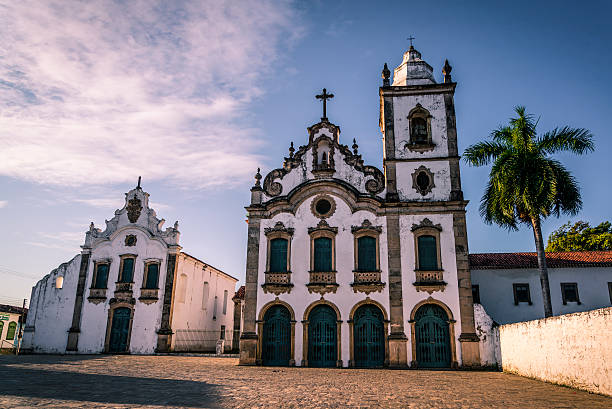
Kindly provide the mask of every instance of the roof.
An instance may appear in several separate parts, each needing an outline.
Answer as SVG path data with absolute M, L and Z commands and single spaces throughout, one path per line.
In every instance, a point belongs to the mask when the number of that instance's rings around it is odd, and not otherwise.
M 223 274 L 236 281 L 240 281 L 238 279 L 211 265 L 187 253 L 183 252 L 181 252 L 181 254 L 192 259 L 205 265 L 206 266 L 211 268 Z
M 26 308 L 3 304 L 0 304 L 0 312 L 18 314 L 24 313 L 27 314 L 28 309 Z
M 242 285 L 235 294 L 233 298 L 233 300 L 236 299 L 243 300 L 245 297 L 245 287 L 246 286 Z
M 507 269 L 538 268 L 537 255 L 535 252 L 519 252 L 515 253 L 478 253 L 469 255 L 470 266 L 473 270 L 496 269 Z M 573 251 L 571 252 L 550 252 L 546 253 L 547 268 L 574 268 L 597 267 L 612 267 L 612 251 Z

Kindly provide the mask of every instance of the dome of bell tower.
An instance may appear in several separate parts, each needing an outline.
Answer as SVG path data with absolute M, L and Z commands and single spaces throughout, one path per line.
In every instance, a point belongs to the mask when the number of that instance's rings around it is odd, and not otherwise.
M 393 81 L 393 86 L 419 85 L 426 84 L 435 84 L 433 73 L 433 68 L 421 58 L 421 53 L 412 46 L 404 54 L 402 63 L 394 70 Z

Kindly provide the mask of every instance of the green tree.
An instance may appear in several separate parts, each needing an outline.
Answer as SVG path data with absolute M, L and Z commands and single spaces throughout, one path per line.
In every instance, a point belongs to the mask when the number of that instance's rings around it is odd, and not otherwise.
M 540 221 L 552 215 L 558 216 L 562 213 L 574 215 L 581 209 L 582 203 L 578 183 L 566 168 L 558 161 L 549 156 L 554 153 L 565 151 L 581 154 L 594 149 L 593 136 L 588 130 L 582 128 L 576 129 L 568 127 L 557 128 L 538 136 L 536 130 L 537 123 L 532 115 L 527 114 L 525 107 L 519 106 L 514 109 L 518 117 L 510 119 L 509 125 L 500 127 L 491 133 L 490 140 L 477 143 L 467 148 L 464 154 L 464 161 L 473 166 L 482 166 L 492 163 L 489 180 L 480 204 L 480 212 L 486 223 L 494 223 L 511 230 L 518 230 L 519 223 L 530 224 L 534 234 L 544 306 L 545 317 L 552 316 L 552 310 L 549 283 Z
M 609 221 L 603 222 L 592 228 L 588 222 L 579 221 L 572 225 L 568 222 L 549 235 L 546 252 L 561 251 L 597 251 L 612 250 L 612 225 Z

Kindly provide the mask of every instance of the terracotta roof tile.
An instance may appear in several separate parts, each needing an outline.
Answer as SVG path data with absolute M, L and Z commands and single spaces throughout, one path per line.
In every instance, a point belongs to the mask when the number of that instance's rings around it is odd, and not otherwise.
M 516 253 L 478 253 L 469 255 L 470 267 L 475 270 L 480 269 L 507 269 L 538 268 L 537 256 L 535 252 L 518 252 Z M 547 266 L 550 268 L 567 268 L 571 267 L 575 268 L 594 267 L 612 267 L 612 251 L 573 251 L 571 252 L 552 252 L 546 253 Z
M 245 296 L 245 287 L 243 284 L 236 292 L 233 298 L 234 299 L 238 299 L 243 300 Z

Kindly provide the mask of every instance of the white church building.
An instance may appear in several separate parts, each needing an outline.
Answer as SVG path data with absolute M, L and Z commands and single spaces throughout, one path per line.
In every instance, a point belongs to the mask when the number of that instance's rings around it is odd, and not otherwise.
M 123 353 L 146 354 L 161 352 L 215 349 L 217 341 L 222 341 L 226 349 L 231 349 L 234 308 L 231 298 L 234 294 L 237 279 L 181 251 L 177 221 L 174 226 L 163 229 L 164 219 L 158 219 L 155 211 L 149 207 L 149 194 L 143 191 L 139 185 L 125 195 L 125 207 L 116 211 L 114 217 L 107 221 L 104 231 L 91 224 L 86 234 L 81 253 L 48 274 L 33 287 L 23 341 L 23 349 L 41 353 Z
M 454 104 L 455 83 L 451 81 L 451 67 L 446 62 L 441 83 L 435 81 L 432 67 L 421 58 L 421 54 L 411 46 L 390 82 L 390 72 L 385 65 L 380 93 L 380 126 L 383 138 L 383 170 L 365 165 L 354 140 L 351 147 L 342 143 L 339 127 L 326 118 L 327 90 L 316 97 L 323 100 L 323 118 L 308 129 L 306 144 L 295 150 L 292 144 L 281 168 L 272 170 L 263 178 L 258 172 L 248 208 L 248 234 L 245 294 L 240 352 L 240 364 L 287 365 L 329 367 L 466 367 L 480 365 L 478 338 L 475 333 L 465 214 L 466 205 L 461 188 Z

